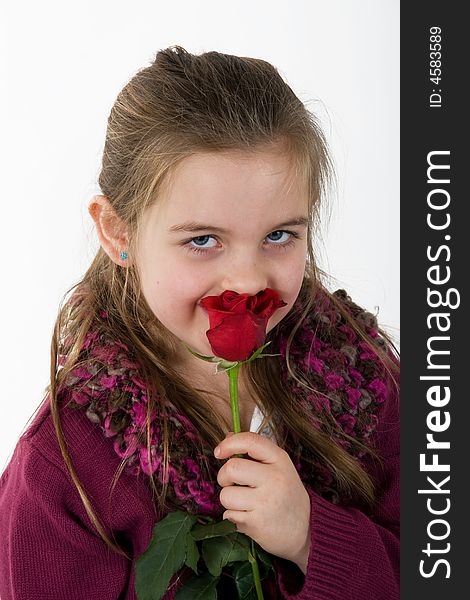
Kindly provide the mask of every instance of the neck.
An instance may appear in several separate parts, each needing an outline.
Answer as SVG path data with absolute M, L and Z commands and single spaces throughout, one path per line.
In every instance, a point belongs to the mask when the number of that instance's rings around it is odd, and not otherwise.
M 192 386 L 213 392 L 225 399 L 229 405 L 229 379 L 227 373 L 222 370 L 217 370 L 216 363 L 207 362 L 192 355 L 186 351 L 187 356 L 177 364 L 176 368 L 181 377 Z M 239 400 L 241 406 L 246 404 L 246 381 L 243 366 L 239 370 L 238 380 Z

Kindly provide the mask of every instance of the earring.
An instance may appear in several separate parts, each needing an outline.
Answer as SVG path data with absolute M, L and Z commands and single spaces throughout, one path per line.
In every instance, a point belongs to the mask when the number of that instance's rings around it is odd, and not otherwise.
M 127 260 L 128 256 L 128 252 L 126 251 L 121 251 L 120 254 L 121 259 L 123 260 Z

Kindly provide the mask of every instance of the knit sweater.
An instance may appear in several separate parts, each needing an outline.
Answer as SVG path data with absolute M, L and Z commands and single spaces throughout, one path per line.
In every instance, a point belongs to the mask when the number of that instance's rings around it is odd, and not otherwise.
M 71 459 L 95 511 L 107 532 L 131 556 L 130 560 L 109 550 L 92 525 L 61 456 L 50 412 L 49 403 L 45 402 L 31 425 L 19 440 L 11 460 L 0 480 L 0 597 L 4 600 L 118 600 L 135 600 L 134 579 L 134 561 L 147 549 L 155 523 L 166 515 L 157 513 L 145 472 L 123 471 L 111 496 L 113 478 L 121 462 L 113 442 L 83 411 L 61 407 L 61 422 Z M 263 581 L 265 600 L 392 600 L 399 597 L 398 575 L 399 571 L 399 434 L 398 397 L 393 385 L 387 380 L 375 413 L 375 426 L 368 440 L 380 457 L 381 463 L 364 455 L 361 462 L 375 484 L 376 498 L 373 511 L 367 514 L 357 506 L 334 502 L 304 481 L 311 503 L 310 523 L 311 543 L 306 575 L 291 561 L 273 557 L 276 579 Z M 172 579 L 164 599 L 171 600 L 193 572 L 185 566 Z M 339 377 L 331 369 L 329 380 L 339 387 Z M 374 379 L 368 391 L 378 388 Z M 343 419 L 345 429 L 351 421 Z

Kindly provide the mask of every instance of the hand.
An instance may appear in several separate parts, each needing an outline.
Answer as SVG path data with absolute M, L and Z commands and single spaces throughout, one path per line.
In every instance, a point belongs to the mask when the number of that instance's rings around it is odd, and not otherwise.
M 310 498 L 287 452 L 268 439 L 254 432 L 243 432 L 226 437 L 219 445 L 220 453 L 216 458 L 223 459 L 235 454 L 246 453 L 255 460 L 235 457 L 228 460 L 219 470 L 217 481 L 223 488 L 220 494 L 220 501 L 226 509 L 222 517 L 229 520 L 237 525 L 237 530 L 247 535 L 257 542 L 267 552 L 296 563 L 305 573 L 310 546 Z

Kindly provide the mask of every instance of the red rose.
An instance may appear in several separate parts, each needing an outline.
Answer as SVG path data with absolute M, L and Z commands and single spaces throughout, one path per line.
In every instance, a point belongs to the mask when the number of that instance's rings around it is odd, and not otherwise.
M 202 299 L 200 304 L 208 312 L 210 327 L 206 334 L 215 356 L 230 361 L 243 361 L 250 357 L 256 349 L 263 345 L 266 334 L 267 322 L 277 309 L 287 305 L 274 290 L 267 288 L 254 296 L 247 294 L 239 294 L 228 289 L 218 296 L 208 296 Z

